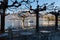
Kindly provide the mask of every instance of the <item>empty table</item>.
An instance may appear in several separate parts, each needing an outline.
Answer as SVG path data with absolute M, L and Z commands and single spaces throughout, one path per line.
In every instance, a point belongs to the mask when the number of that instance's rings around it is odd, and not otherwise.
M 0 40 L 6 40 L 8 35 L 8 33 L 2 33 L 4 34 L 0 34 Z
M 32 36 L 32 33 L 30 32 L 22 32 L 20 33 L 22 37 L 23 35 L 24 40 L 28 40 L 28 37 Z
M 43 30 L 39 32 L 44 36 L 40 37 L 43 39 L 41 40 L 48 40 L 48 37 L 51 32 L 51 31 L 50 31 Z
M 2 33 L 4 34 L 0 34 L 0 38 L 3 37 L 7 37 L 8 35 L 8 33 Z

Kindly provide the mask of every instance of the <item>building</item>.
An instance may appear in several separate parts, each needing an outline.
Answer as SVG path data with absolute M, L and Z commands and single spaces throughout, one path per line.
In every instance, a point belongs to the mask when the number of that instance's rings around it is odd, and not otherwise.
M 55 24 L 55 16 L 51 14 L 45 14 L 47 15 L 43 15 L 43 25 L 46 26 L 54 26 Z

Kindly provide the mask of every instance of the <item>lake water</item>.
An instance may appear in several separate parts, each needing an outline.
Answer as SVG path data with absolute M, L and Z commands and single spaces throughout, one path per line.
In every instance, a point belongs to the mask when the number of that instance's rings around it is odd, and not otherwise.
M 19 27 L 22 27 L 22 20 L 9 20 L 9 18 L 12 18 L 12 15 L 8 15 L 10 16 L 6 16 L 5 19 L 5 29 L 7 29 L 9 27 L 17 27 L 15 28 Z M 24 23 L 25 25 L 26 26 L 30 26 L 28 25 L 32 26 L 36 26 L 36 17 L 28 18 L 30 17 L 26 18 Z M 43 20 L 43 18 L 39 18 L 39 26 L 44 26 L 55 25 L 55 21 L 53 21 Z M 32 20 L 33 22 L 34 23 L 29 23 L 29 20 Z M 58 24 L 59 25 L 60 27 L 60 24 Z M 16 17 L 16 16 L 15 15 L 15 17 Z M 59 20 L 59 22 L 60 22 L 60 21 Z

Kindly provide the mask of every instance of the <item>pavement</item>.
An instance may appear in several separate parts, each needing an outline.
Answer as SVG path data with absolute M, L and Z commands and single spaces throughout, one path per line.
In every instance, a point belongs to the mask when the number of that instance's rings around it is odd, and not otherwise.
M 0 40 L 56 40 L 60 40 L 60 30 L 56 31 L 52 31 L 48 34 L 45 35 L 45 33 L 43 34 L 39 33 L 41 32 L 37 33 L 36 34 L 35 29 L 33 30 L 32 28 L 31 30 L 27 30 L 17 31 L 15 32 L 14 30 L 14 36 L 13 34 L 9 36 L 9 35 L 4 37 L 0 37 Z M 27 36 L 22 36 L 20 33 L 23 32 L 32 32 L 34 34 L 30 36 L 25 37 Z M 50 31 L 49 29 L 48 31 Z M 40 31 L 41 31 L 41 30 L 40 29 Z M 47 38 L 48 38 L 49 39 L 47 39 Z

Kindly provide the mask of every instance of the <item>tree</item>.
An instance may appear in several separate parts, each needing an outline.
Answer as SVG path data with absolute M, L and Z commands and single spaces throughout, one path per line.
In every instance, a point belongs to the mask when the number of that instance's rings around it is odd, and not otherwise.
M 17 16 L 22 18 L 22 28 L 26 27 L 25 26 L 24 24 L 25 20 L 25 17 L 26 19 L 29 15 L 29 11 L 28 13 L 26 12 L 22 12 L 22 16 L 21 13 L 17 14 L 19 15 Z M 24 14 L 23 15 L 23 13 L 24 13 Z

